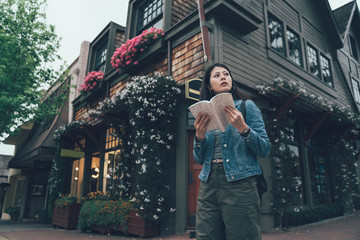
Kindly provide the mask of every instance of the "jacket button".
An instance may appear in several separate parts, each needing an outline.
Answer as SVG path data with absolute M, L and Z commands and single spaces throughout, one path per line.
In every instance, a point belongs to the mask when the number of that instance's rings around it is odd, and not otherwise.
M 224 144 L 225 149 L 227 146 L 227 144 Z
M 229 162 L 229 159 L 226 159 L 226 162 Z

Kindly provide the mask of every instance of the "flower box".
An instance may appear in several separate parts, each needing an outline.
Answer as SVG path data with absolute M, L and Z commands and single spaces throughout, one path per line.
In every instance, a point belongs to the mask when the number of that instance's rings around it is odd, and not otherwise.
M 139 210 L 132 209 L 131 211 L 130 209 L 130 215 L 127 224 L 128 229 L 128 233 L 136 235 L 143 237 L 151 237 L 158 236 L 160 233 L 160 225 L 157 223 L 150 222 L 145 220 L 140 216 L 139 215 Z
M 154 49 L 162 47 L 163 43 L 164 31 L 161 29 L 153 28 L 148 29 L 150 30 L 145 30 L 139 35 L 133 38 L 128 40 L 118 48 L 116 49 L 111 58 L 111 63 L 114 69 L 119 71 L 121 67 L 129 70 L 129 67 L 137 66 L 142 59 L 146 58 L 145 54 L 146 55 L 153 53 L 154 45 L 158 45 Z
M 58 226 L 62 227 L 66 229 L 75 229 L 77 228 L 78 218 L 80 211 L 80 204 L 76 203 L 74 203 L 70 205 L 65 207 L 58 207 L 54 208 L 52 223 L 53 226 Z

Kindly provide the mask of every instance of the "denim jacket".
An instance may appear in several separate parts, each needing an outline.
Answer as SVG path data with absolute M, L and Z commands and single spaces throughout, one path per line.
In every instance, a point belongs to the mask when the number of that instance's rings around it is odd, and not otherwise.
M 257 156 L 266 157 L 270 151 L 271 145 L 266 132 L 261 112 L 252 100 L 247 100 L 245 105 L 246 107 L 246 122 L 250 129 L 250 134 L 246 137 L 242 137 L 237 129 L 235 129 L 230 123 L 227 127 L 225 132 L 220 132 L 220 140 L 223 162 L 225 170 L 226 178 L 228 182 L 234 181 L 260 174 L 261 170 L 260 166 L 257 160 Z M 194 147 L 193 154 L 197 163 L 203 165 L 202 169 L 199 175 L 200 180 L 207 182 L 211 169 L 211 162 L 214 150 L 214 130 L 206 133 L 205 139 L 197 143 L 194 138 Z M 235 106 L 240 112 L 240 108 L 242 100 L 234 100 Z

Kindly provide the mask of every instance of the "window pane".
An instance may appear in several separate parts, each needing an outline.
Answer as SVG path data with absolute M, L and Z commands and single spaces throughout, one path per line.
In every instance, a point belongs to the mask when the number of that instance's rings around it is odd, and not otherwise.
M 318 65 L 318 61 L 317 50 L 312 47 L 308 45 L 307 48 L 308 57 L 309 67 L 310 73 L 315 76 L 319 78 L 320 78 L 319 68 Z
M 302 67 L 303 66 L 302 61 L 301 47 L 299 35 L 290 30 L 287 31 L 287 36 L 289 48 L 289 57 L 293 62 Z
M 330 63 L 329 59 L 328 59 L 322 55 L 321 56 L 321 66 L 323 78 L 324 82 L 333 87 L 333 82 L 330 67 Z
M 328 186 L 327 173 L 326 167 L 325 164 L 325 158 L 320 152 L 310 151 L 308 152 L 309 160 L 309 166 L 311 182 L 311 190 L 314 204 L 330 203 L 330 194 L 327 187 Z
M 146 25 L 151 22 L 156 18 L 162 14 L 163 2 L 162 0 L 148 0 L 139 8 L 138 21 L 138 28 L 140 29 L 144 27 Z
M 354 58 L 358 60 L 358 56 L 357 47 L 355 39 L 351 36 L 349 36 L 350 40 L 351 53 Z
M 273 16 L 269 14 L 269 24 L 270 42 L 271 47 L 276 51 L 285 56 L 284 41 L 284 37 L 283 26 L 282 22 L 277 19 Z
M 160 29 L 162 29 L 163 19 L 160 19 L 158 22 L 154 23 L 153 27 Z
M 104 42 L 106 43 L 104 43 L 96 49 L 95 61 L 95 65 L 94 69 L 95 71 L 99 71 L 101 70 L 104 74 L 105 72 L 105 66 L 107 50 L 107 41 Z
M 357 81 L 354 79 L 352 79 L 352 83 L 353 89 L 355 100 L 358 103 L 360 103 L 360 98 L 359 85 L 358 81 Z

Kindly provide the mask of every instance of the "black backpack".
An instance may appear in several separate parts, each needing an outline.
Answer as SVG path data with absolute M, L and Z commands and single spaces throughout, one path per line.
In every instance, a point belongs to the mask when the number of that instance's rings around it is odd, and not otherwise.
M 257 181 L 257 188 L 260 199 L 262 198 L 262 194 L 266 192 L 267 192 L 267 184 L 263 174 L 263 170 L 261 166 L 260 164 L 260 166 L 262 173 L 258 175 L 256 179 Z M 241 111 L 245 121 L 246 121 L 246 108 L 245 104 L 246 100 L 241 102 Z

